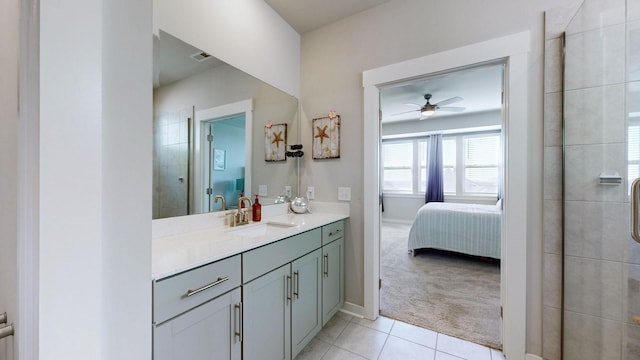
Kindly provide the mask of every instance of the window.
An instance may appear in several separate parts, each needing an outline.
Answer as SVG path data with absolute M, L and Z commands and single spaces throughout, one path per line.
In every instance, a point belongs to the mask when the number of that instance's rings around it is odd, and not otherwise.
M 446 196 L 496 196 L 498 189 L 500 155 L 500 132 L 484 132 L 482 133 L 468 133 L 452 135 L 444 135 L 443 140 L 443 169 L 444 191 Z M 427 185 L 427 177 L 428 141 L 425 137 L 416 139 L 390 140 L 384 140 L 382 145 L 383 159 L 383 191 L 388 193 L 425 194 Z M 640 168 L 640 157 L 637 164 Z
M 457 179 L 456 168 L 457 159 L 456 152 L 456 148 L 457 142 L 455 137 L 450 138 L 443 138 L 443 171 L 444 193 L 447 194 L 455 194 L 456 192 Z
M 399 142 L 397 143 L 383 143 L 383 167 L 384 171 L 383 176 L 383 187 L 384 191 L 397 192 L 412 192 L 413 188 L 413 142 Z
M 391 141 L 386 141 L 382 143 L 383 161 L 383 191 L 395 193 L 405 193 L 409 194 L 418 193 L 424 193 L 426 189 L 427 146 L 428 142 L 426 139 L 409 139 L 411 140 Z
M 498 186 L 498 172 L 500 151 L 499 136 L 496 134 L 488 135 L 472 135 L 463 137 L 464 149 L 464 174 L 463 193 L 468 194 L 497 194 Z

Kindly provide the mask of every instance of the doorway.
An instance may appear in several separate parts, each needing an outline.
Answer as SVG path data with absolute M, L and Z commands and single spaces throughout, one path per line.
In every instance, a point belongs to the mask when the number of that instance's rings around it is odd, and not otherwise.
M 364 267 L 364 316 L 369 319 L 377 318 L 379 310 L 380 252 L 380 235 L 381 207 L 379 170 L 379 141 L 380 137 L 379 114 L 380 88 L 386 85 L 452 69 L 499 60 L 505 60 L 505 105 L 505 151 L 508 155 L 505 160 L 504 189 L 504 215 L 501 227 L 503 240 L 501 250 L 503 261 L 501 268 L 501 291 L 503 302 L 503 353 L 516 358 L 525 357 L 527 275 L 526 271 L 527 253 L 527 173 L 528 169 L 527 140 L 528 114 L 527 110 L 529 33 L 524 32 L 491 40 L 363 72 L 364 102 L 364 167 L 364 251 L 365 258 Z
M 502 166 L 504 155 L 502 147 L 504 61 L 457 69 L 380 87 L 381 137 L 381 186 L 383 203 L 380 236 L 380 314 L 434 331 L 464 339 L 496 349 L 502 349 L 500 306 L 501 302 L 500 284 L 502 196 Z
M 218 211 L 238 207 L 238 199 L 245 193 L 245 135 L 246 131 L 245 114 L 243 113 L 234 116 L 210 120 L 203 124 L 206 135 L 202 147 L 207 149 L 207 156 L 203 173 L 205 177 L 204 183 L 207 187 L 204 192 L 204 202 L 208 207 L 208 211 Z M 216 198 L 221 196 L 225 200 L 225 204 L 218 202 Z

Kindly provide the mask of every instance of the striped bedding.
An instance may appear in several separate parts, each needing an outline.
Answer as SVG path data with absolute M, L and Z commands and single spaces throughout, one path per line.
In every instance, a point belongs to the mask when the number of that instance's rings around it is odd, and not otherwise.
M 501 209 L 499 205 L 489 205 L 431 202 L 421 207 L 416 215 L 409 234 L 408 245 L 409 250 L 424 248 L 431 248 L 452 251 L 466 254 L 499 259 L 501 254 L 500 246 L 501 242 Z

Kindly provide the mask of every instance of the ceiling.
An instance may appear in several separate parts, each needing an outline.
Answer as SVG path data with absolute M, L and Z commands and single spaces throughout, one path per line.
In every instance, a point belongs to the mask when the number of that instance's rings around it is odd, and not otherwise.
M 158 48 L 155 52 L 154 67 L 154 88 L 166 85 L 220 65 L 226 64 L 212 56 L 200 62 L 193 59 L 190 55 L 201 53 L 201 50 L 161 30 L 160 31 L 160 36 L 154 40 L 154 46 Z
M 324 0 L 320 1 L 316 0 L 265 0 L 284 20 L 300 34 L 319 28 L 368 9 L 389 1 L 390 0 Z
M 380 104 L 382 115 L 382 122 L 386 123 L 411 120 L 416 120 L 420 118 L 420 107 L 426 103 L 424 95 L 428 93 L 433 95 L 429 103 L 434 104 L 453 97 L 461 97 L 462 100 L 445 105 L 453 107 L 465 107 L 463 112 L 449 112 L 436 110 L 435 114 L 429 117 L 439 117 L 482 112 L 501 109 L 502 104 L 503 64 L 493 64 L 480 66 L 413 80 L 380 89 Z

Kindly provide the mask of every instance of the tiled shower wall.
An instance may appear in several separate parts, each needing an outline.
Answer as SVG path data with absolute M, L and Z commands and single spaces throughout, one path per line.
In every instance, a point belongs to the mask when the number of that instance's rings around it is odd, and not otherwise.
M 565 359 L 640 359 L 640 328 L 631 318 L 640 314 L 640 246 L 629 237 L 629 208 L 627 176 L 627 126 L 633 123 L 640 103 L 639 89 L 640 73 L 640 1 L 608 0 L 586 0 L 577 10 L 568 8 L 546 13 L 546 21 L 544 157 L 545 167 L 544 202 L 543 353 L 544 359 L 560 359 L 562 351 Z M 598 185 L 597 176 L 603 172 L 618 171 L 624 178 L 622 186 Z M 566 31 L 565 60 L 563 69 L 561 33 Z M 563 216 L 563 136 L 564 140 L 564 220 Z M 564 300 L 563 295 L 563 264 L 564 268 Z
M 188 160 L 188 119 L 191 115 L 191 109 L 184 109 L 179 111 L 154 114 L 154 138 L 153 161 L 153 219 L 184 215 L 187 215 Z

